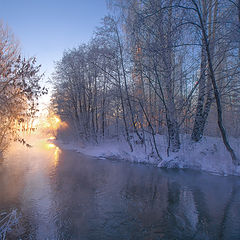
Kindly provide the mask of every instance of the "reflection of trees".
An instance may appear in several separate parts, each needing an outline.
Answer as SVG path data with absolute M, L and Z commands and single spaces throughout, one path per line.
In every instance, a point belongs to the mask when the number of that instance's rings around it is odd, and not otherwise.
M 232 240 L 235 239 L 239 239 L 240 234 L 240 230 L 239 226 L 240 220 L 239 214 L 235 214 L 239 212 L 239 208 L 240 204 L 236 201 L 237 196 L 239 201 L 240 194 L 239 193 L 240 187 L 237 187 L 235 183 L 234 183 L 229 197 L 224 207 L 223 212 L 222 218 L 219 227 L 219 233 L 218 238 L 219 240 L 224 239 L 227 237 Z
M 128 225 L 130 225 L 134 234 L 132 239 L 159 239 L 159 235 L 164 231 L 164 225 L 162 221 L 164 217 L 164 213 L 167 206 L 167 185 L 168 179 L 160 175 L 155 171 L 150 171 L 148 175 L 144 170 L 140 175 L 138 171 L 129 171 L 126 180 L 125 185 L 123 185 L 121 191 L 121 195 L 124 201 L 126 201 L 127 207 L 128 218 L 129 220 Z
M 175 182 L 168 184 L 168 205 L 166 211 L 165 219 L 167 226 L 167 231 L 171 239 L 175 239 L 177 236 L 177 239 L 194 239 L 198 233 L 199 217 L 199 213 L 197 209 L 194 197 L 193 192 L 187 188 L 181 186 Z
M 182 177 L 175 179 L 173 178 L 180 175 L 168 174 L 164 175 L 154 169 L 148 169 L 123 163 L 116 163 L 112 164 L 107 161 L 98 161 L 85 158 L 70 152 L 62 152 L 57 168 L 56 199 L 56 208 L 60 209 L 56 219 L 56 223 L 59 232 L 58 239 L 145 239 L 157 240 L 174 239 L 217 239 L 216 232 L 220 230 L 214 227 L 221 221 L 218 214 L 222 212 L 226 198 L 220 199 L 218 205 L 214 203 L 220 194 L 228 192 L 224 188 L 214 189 L 215 184 L 213 178 L 210 178 L 212 183 L 206 186 L 206 182 L 201 181 L 195 176 L 188 175 L 188 180 L 192 181 L 193 177 L 195 182 L 186 181 Z M 235 201 L 238 193 L 233 192 L 235 196 L 229 203 L 230 207 L 225 207 L 225 217 L 222 223 L 224 227 L 222 238 L 229 235 L 231 221 L 235 221 L 234 229 L 238 230 L 237 225 L 239 216 L 234 214 L 239 208 Z M 220 182 L 217 177 L 215 182 Z M 217 211 L 213 208 L 217 205 Z
M 198 220 L 199 218 L 198 225 L 196 231 L 196 236 L 198 236 L 204 233 L 205 234 L 207 234 L 207 229 L 206 229 L 209 223 L 210 218 L 207 205 L 207 201 L 206 201 L 204 193 L 198 188 L 194 188 L 194 189 L 192 192 L 196 208 L 196 210 L 198 213 Z M 207 237 L 205 236 L 204 236 L 205 238 Z
M 122 200 L 118 193 L 122 186 L 126 180 L 122 173 L 124 171 L 116 165 L 91 159 L 68 152 L 63 151 L 60 157 L 58 168 L 57 182 L 58 190 L 58 202 L 61 213 L 59 214 L 57 224 L 61 234 L 58 239 L 118 239 L 116 238 L 107 237 L 110 235 L 118 234 L 127 227 L 123 224 L 124 229 L 121 228 L 120 223 L 127 219 L 127 212 L 121 202 Z
M 209 223 L 210 215 L 209 217 L 207 204 L 204 193 L 198 188 L 189 189 L 185 184 L 175 182 L 168 178 L 153 173 L 149 176 L 145 176 L 145 177 L 137 175 L 131 172 L 126 179 L 126 183 L 121 192 L 122 197 L 128 201 L 129 205 L 129 215 L 134 216 L 134 219 L 137 219 L 137 223 L 145 232 L 146 236 L 150 236 L 154 239 L 158 239 L 160 237 L 168 239 L 208 239 L 207 235 L 208 231 L 207 227 Z

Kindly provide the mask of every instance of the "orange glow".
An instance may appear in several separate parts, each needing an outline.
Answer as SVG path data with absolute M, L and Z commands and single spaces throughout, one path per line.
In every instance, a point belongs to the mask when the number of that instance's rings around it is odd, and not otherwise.
M 56 147 L 53 143 L 47 143 L 46 146 L 47 149 L 52 149 Z
M 59 156 L 61 152 L 60 148 L 58 147 L 56 147 L 54 154 L 54 166 L 56 167 L 58 164 L 59 160 Z
M 53 130 L 57 130 L 61 128 L 66 128 L 67 126 L 67 124 L 65 122 L 61 121 L 60 117 L 56 115 L 54 115 L 48 118 L 48 122 L 50 126 Z
M 39 119 L 38 124 L 38 133 L 43 134 L 46 136 L 49 136 L 49 138 L 47 139 L 51 140 L 56 139 L 57 134 L 58 130 L 62 130 L 67 128 L 68 126 L 66 122 L 62 121 L 60 117 L 58 115 L 52 114 L 47 115 L 49 116 L 45 116 Z
M 56 123 L 57 123 L 61 122 L 60 118 L 59 118 L 56 116 L 54 116 L 54 119 Z
M 47 150 L 51 150 L 53 151 L 54 149 L 53 156 L 53 164 L 55 168 L 57 165 L 58 165 L 60 153 L 61 153 L 61 149 L 54 144 L 52 143 L 45 143 L 44 145 Z
M 48 118 L 47 121 L 47 126 L 51 128 L 52 130 L 56 130 L 60 128 L 61 126 L 61 120 L 58 116 L 54 115 L 53 116 Z

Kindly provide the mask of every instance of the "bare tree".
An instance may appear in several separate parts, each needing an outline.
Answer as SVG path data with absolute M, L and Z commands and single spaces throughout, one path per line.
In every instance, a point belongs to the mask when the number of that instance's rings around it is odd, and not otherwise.
M 19 133 L 21 130 L 26 129 L 29 119 L 34 116 L 37 110 L 37 103 L 36 101 L 38 97 L 46 92 L 45 88 L 41 89 L 39 85 L 40 76 L 37 75 L 41 66 L 35 66 L 36 61 L 35 58 L 26 59 L 21 57 L 19 54 L 20 50 L 19 49 L 18 44 L 15 40 L 13 35 L 3 23 L 0 26 L 0 124 L 0 150 L 3 151 L 8 144 L 10 139 L 24 143 L 26 143 Z M 24 128 L 20 127 L 25 124 Z

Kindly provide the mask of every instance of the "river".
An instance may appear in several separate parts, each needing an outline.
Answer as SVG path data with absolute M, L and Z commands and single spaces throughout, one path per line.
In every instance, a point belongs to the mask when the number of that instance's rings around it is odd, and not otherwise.
M 240 177 L 222 177 L 193 171 L 181 170 L 166 170 L 147 165 L 135 164 L 122 161 L 106 160 L 89 157 L 69 150 L 64 150 L 44 139 L 36 141 L 32 148 L 27 148 L 15 143 L 8 151 L 6 159 L 0 166 L 0 211 L 2 218 L 13 211 L 17 214 L 18 223 L 13 226 L 12 230 L 7 232 L 6 239 L 69 240 L 73 239 L 80 240 L 135 240 L 196 239 L 240 239 Z

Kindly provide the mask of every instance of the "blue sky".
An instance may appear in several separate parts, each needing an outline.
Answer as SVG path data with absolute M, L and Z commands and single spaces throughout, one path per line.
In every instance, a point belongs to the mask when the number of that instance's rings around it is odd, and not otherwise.
M 46 72 L 46 78 L 51 76 L 51 72 L 54 70 L 54 61 L 60 60 L 64 50 L 75 47 L 81 43 L 88 42 L 90 39 L 96 26 L 100 24 L 101 20 L 107 13 L 106 0 L 0 0 L 1 11 L 0 19 L 9 26 L 20 43 L 23 54 L 27 57 L 36 56 L 38 64 L 42 64 L 42 72 Z

